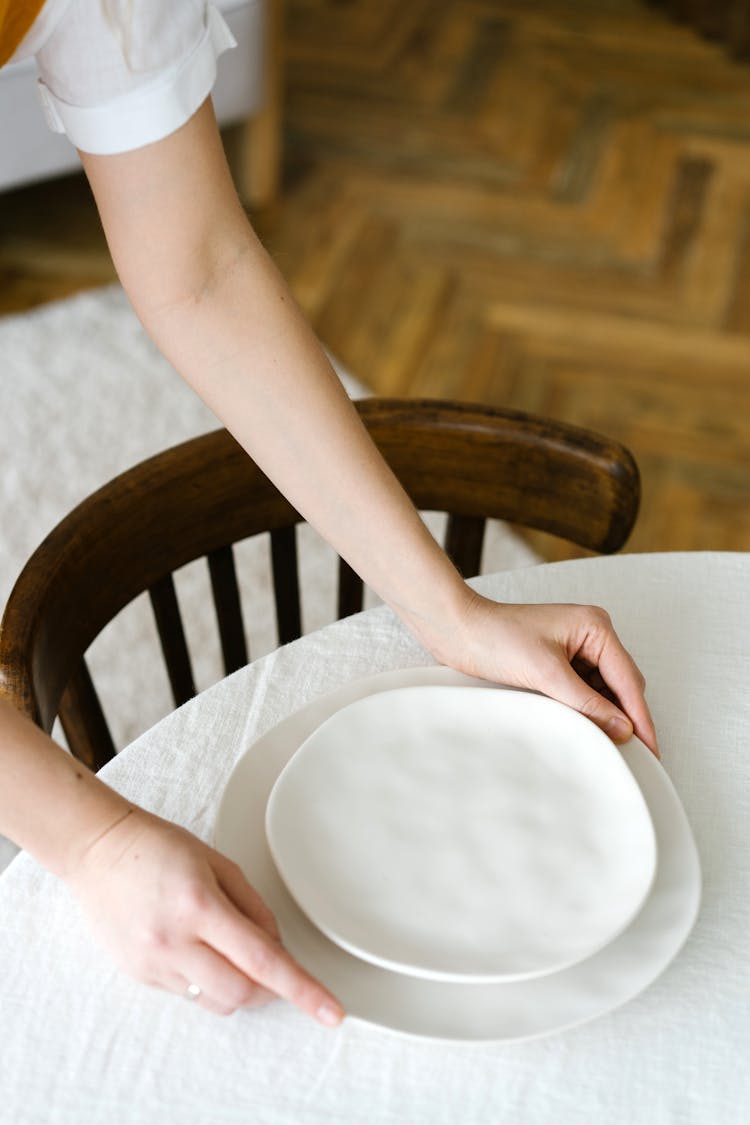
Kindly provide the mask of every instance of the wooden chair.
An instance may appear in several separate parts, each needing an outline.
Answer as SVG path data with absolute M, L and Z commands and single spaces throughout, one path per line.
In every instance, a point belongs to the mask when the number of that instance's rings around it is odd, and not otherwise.
M 232 544 L 263 532 L 270 532 L 279 642 L 286 643 L 302 633 L 294 530 L 301 517 L 224 429 L 183 443 L 134 466 L 88 497 L 48 535 L 24 568 L 9 599 L 0 628 L 0 693 L 48 733 L 58 713 L 72 753 L 98 769 L 116 753 L 84 656 L 91 642 L 122 608 L 143 591 L 149 591 L 176 706 L 195 695 L 191 666 L 171 572 L 202 556 L 207 556 L 226 674 L 248 661 Z M 356 406 L 374 441 L 419 510 L 448 512 L 445 548 L 465 577 L 479 573 L 485 518 L 494 518 L 547 531 L 597 552 L 611 553 L 623 545 L 636 518 L 640 491 L 638 470 L 630 453 L 619 444 L 583 430 L 517 412 L 454 402 L 366 399 Z M 362 608 L 362 583 L 350 568 L 340 560 L 338 613 L 341 618 Z

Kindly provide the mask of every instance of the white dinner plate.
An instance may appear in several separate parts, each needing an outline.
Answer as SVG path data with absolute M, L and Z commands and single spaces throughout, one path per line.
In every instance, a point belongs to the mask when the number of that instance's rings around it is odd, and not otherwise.
M 314 924 L 344 949 L 388 969 L 437 980 L 474 983 L 521 979 L 559 971 L 590 956 L 623 931 L 644 903 L 657 867 L 654 829 L 641 790 L 616 747 L 598 727 L 572 709 L 540 695 L 510 690 L 477 691 L 474 687 L 428 685 L 380 692 L 335 711 L 298 749 L 276 780 L 267 805 L 266 828 L 271 855 L 288 890 Z
M 392 1032 L 425 1039 L 462 1042 L 511 1042 L 557 1032 L 597 1017 L 630 1000 L 652 983 L 678 954 L 693 927 L 700 903 L 700 868 L 693 837 L 681 803 L 664 769 L 636 738 L 620 749 L 647 802 L 656 834 L 657 866 L 653 887 L 640 912 L 620 936 L 590 958 L 560 972 L 526 980 L 481 985 L 438 981 L 397 974 L 351 955 L 323 935 L 297 906 L 278 874 L 268 848 L 264 826 L 267 801 L 278 775 L 305 739 L 326 719 L 355 700 L 383 691 L 414 685 L 474 685 L 477 691 L 497 689 L 439 666 L 385 673 L 351 683 L 312 702 L 258 739 L 235 765 L 219 805 L 214 838 L 215 846 L 238 863 L 276 916 L 287 949 L 341 1000 L 350 1018 Z

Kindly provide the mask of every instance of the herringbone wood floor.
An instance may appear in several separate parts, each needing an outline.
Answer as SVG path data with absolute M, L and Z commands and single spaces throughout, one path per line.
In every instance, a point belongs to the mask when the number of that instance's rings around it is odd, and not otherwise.
M 378 392 L 470 398 L 527 409 L 604 431 L 631 446 L 645 480 L 642 513 L 629 546 L 632 550 L 750 549 L 750 68 L 732 63 L 714 46 L 632 0 L 287 0 L 286 172 L 283 199 L 255 220 L 261 233 L 325 343 Z M 0 310 L 17 309 L 112 279 L 112 272 L 84 184 L 73 178 L 4 196 L 0 205 Z M 570 553 L 547 540 L 535 540 L 549 558 Z

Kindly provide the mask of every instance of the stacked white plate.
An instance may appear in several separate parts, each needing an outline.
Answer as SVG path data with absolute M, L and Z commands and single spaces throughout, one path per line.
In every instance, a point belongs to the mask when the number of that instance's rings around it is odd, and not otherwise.
M 550 1033 L 602 1014 L 634 996 L 650 983 L 679 951 L 696 917 L 701 889 L 697 852 L 680 802 L 660 764 L 636 738 L 620 750 L 596 727 L 573 710 L 537 694 L 491 687 L 444 669 L 430 668 L 381 675 L 346 687 L 304 709 L 261 738 L 240 761 L 224 793 L 217 825 L 216 846 L 237 860 L 276 914 L 287 948 L 338 996 L 351 1016 L 399 1032 L 429 1038 L 510 1041 Z

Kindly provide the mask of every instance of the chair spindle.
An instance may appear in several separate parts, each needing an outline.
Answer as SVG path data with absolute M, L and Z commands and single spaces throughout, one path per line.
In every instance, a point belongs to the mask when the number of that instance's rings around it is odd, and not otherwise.
M 176 708 L 180 706 L 196 694 L 193 674 L 173 578 L 172 574 L 167 574 L 148 589 Z
M 465 578 L 477 575 L 480 571 L 486 520 L 481 517 L 450 514 L 447 523 L 445 539 L 445 551 Z
M 337 614 L 339 619 L 346 617 L 361 611 L 363 606 L 363 595 L 364 591 L 362 579 L 343 559 L 339 559 L 338 604 Z
M 229 674 L 248 664 L 248 651 L 245 636 L 241 604 L 233 551 L 231 545 L 208 553 L 207 557 L 213 596 L 220 636 L 225 674 Z
M 83 657 L 70 680 L 60 702 L 59 717 L 71 752 L 93 770 L 98 770 L 115 756 L 116 751 L 106 719 L 86 662 Z
M 296 527 L 292 525 L 272 530 L 270 534 L 271 542 L 273 578 L 279 644 L 283 645 L 299 638 L 302 634 L 296 536 Z

